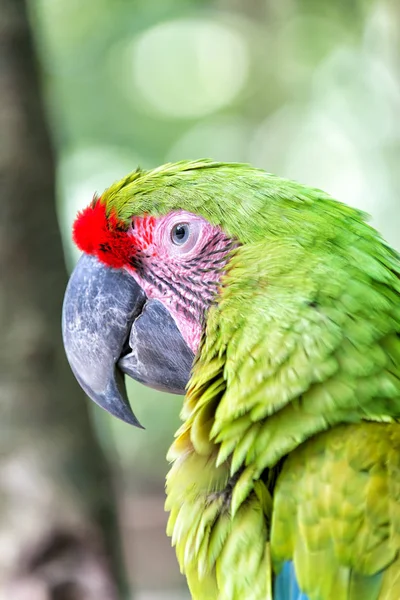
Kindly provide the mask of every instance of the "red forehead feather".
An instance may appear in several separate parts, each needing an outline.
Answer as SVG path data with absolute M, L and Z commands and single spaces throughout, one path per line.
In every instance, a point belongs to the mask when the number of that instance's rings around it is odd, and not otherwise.
M 120 268 L 129 263 L 129 261 L 135 253 L 135 249 L 133 241 L 126 231 L 126 225 L 118 219 L 114 212 L 107 219 L 105 204 L 99 199 L 78 213 L 73 226 L 73 239 L 79 249 L 88 254 L 93 254 L 102 262 L 109 266 L 116 268 Z

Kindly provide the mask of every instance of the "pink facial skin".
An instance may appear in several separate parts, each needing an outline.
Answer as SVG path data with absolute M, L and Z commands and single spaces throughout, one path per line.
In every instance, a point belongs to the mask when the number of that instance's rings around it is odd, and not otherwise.
M 128 235 L 132 237 L 136 251 L 129 264 L 124 267 L 135 279 L 149 297 L 160 301 L 169 311 L 188 346 L 197 354 L 206 312 L 218 291 L 220 278 L 228 259 L 229 251 L 235 247 L 235 243 L 223 233 L 220 228 L 212 225 L 203 217 L 181 210 L 172 212 L 163 217 L 134 217 Z

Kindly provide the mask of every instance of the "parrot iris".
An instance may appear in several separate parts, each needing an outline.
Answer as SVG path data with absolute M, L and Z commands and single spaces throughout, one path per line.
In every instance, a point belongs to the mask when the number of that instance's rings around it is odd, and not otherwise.
M 63 338 L 71 368 L 86 393 L 103 408 L 127 422 L 140 426 L 127 399 L 124 374 L 157 389 L 183 394 L 182 424 L 167 456 L 172 463 L 167 479 L 168 530 L 194 600 L 400 600 L 400 258 L 366 222 L 364 214 L 334 200 L 322 191 L 274 176 L 252 166 L 199 160 L 169 164 L 150 171 L 138 170 L 111 186 L 76 217 L 72 237 L 83 253 L 69 281 L 63 308 Z

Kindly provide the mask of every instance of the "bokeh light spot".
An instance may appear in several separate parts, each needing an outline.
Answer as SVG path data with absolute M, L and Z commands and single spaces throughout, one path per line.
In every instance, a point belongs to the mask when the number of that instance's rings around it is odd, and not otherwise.
M 169 117 L 178 118 L 193 118 L 206 115 L 218 110 L 232 102 L 244 86 L 247 77 L 249 65 L 248 49 L 245 40 L 240 33 L 228 25 L 209 20 L 195 20 L 188 19 L 167 22 L 156 26 L 146 31 L 138 37 L 130 48 L 134 82 L 150 108 Z

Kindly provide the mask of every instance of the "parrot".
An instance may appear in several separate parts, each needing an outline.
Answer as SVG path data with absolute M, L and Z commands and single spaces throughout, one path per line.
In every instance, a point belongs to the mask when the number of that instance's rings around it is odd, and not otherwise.
M 127 399 L 126 375 L 150 387 L 183 396 L 181 422 L 167 457 L 171 465 L 166 480 L 167 531 L 194 600 L 400 600 L 400 256 L 368 223 L 368 216 L 317 189 L 274 175 L 252 165 L 201 160 L 183 160 L 147 170 L 139 168 L 111 186 L 78 213 L 73 226 L 72 238 L 82 253 L 69 280 L 63 304 L 62 325 L 64 345 L 72 371 L 86 394 L 104 410 L 128 423 L 142 428 Z

